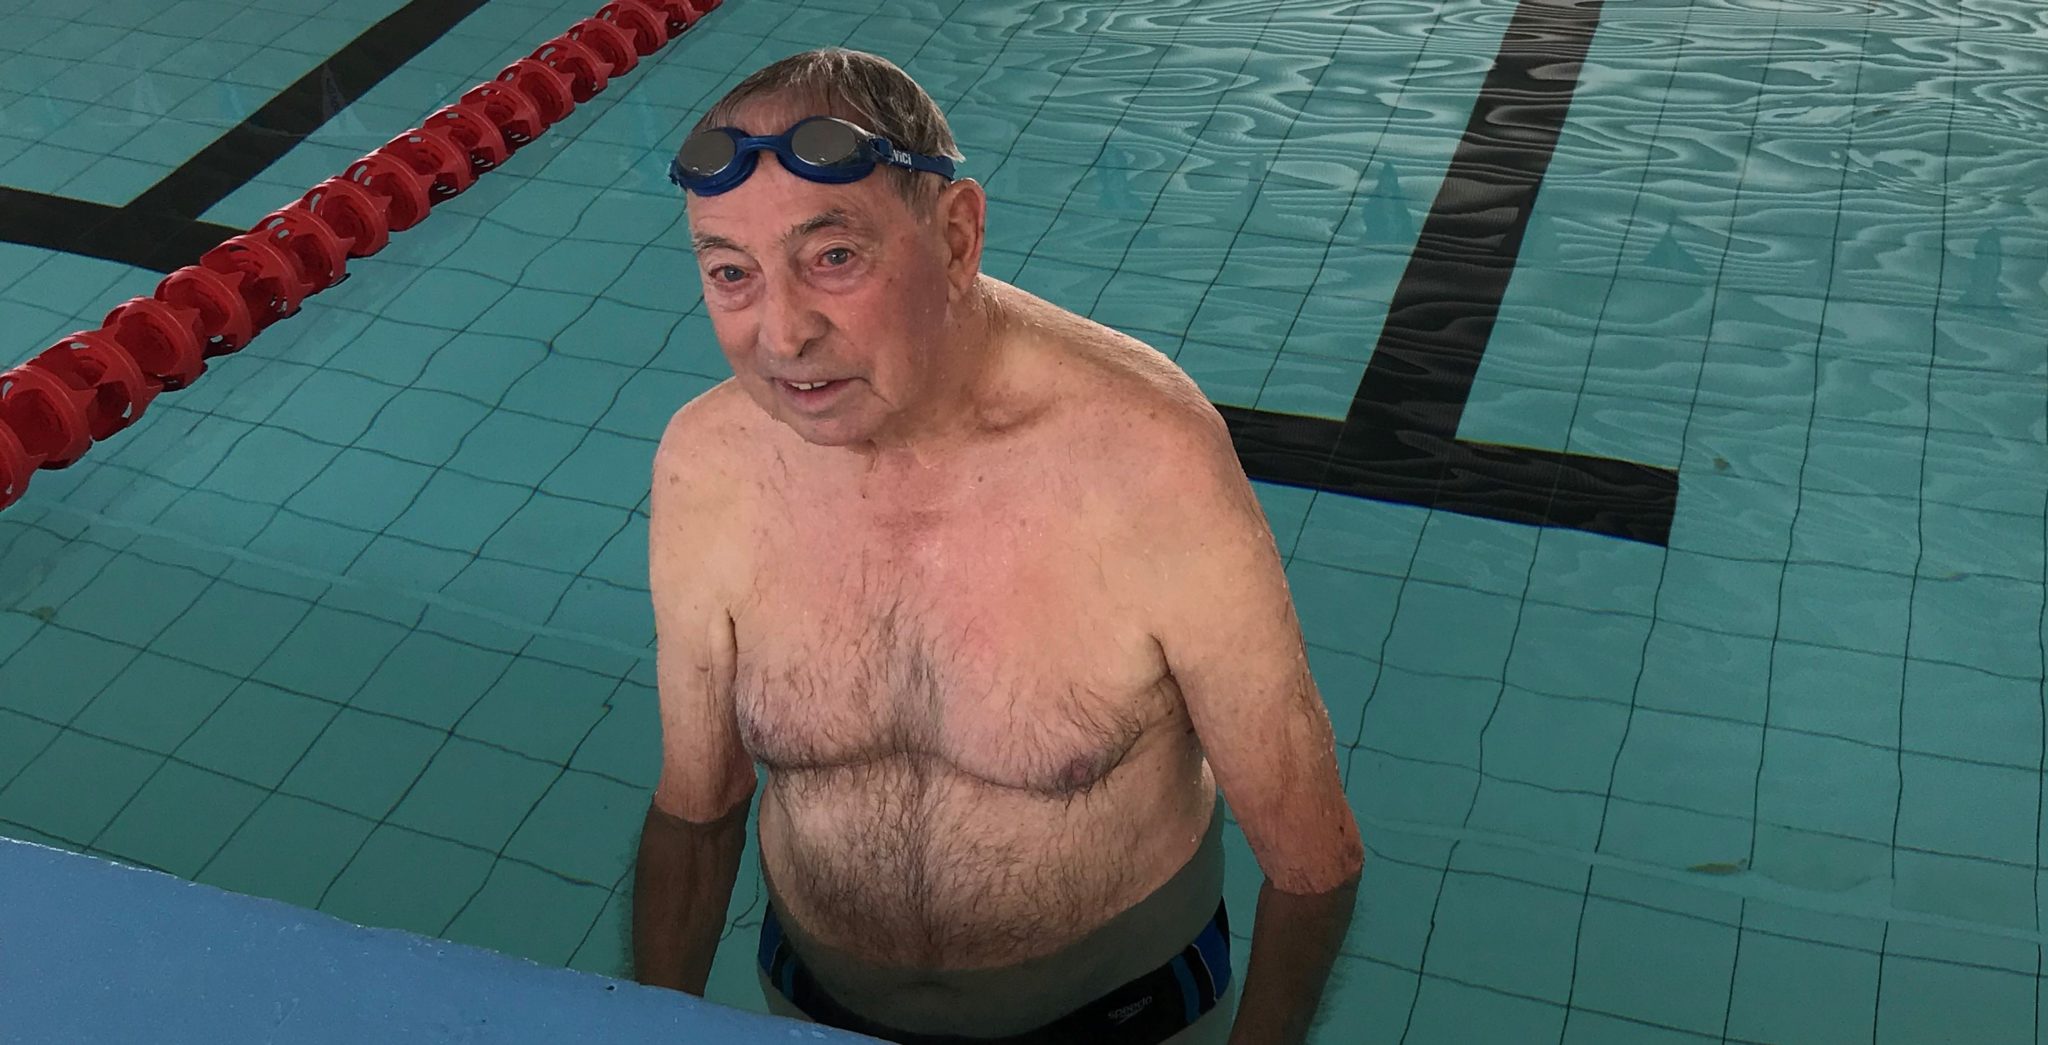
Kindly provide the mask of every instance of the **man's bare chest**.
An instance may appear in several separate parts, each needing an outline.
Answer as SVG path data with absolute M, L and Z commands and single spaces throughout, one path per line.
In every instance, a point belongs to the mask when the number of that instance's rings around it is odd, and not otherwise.
M 1096 522 L 1042 503 L 911 520 L 792 511 L 756 563 L 750 597 L 735 616 L 737 652 L 735 700 L 742 736 L 753 755 L 772 768 L 844 781 L 913 766 L 948 769 L 996 786 L 1062 794 L 1087 789 L 1116 768 L 1151 727 L 1179 713 L 1178 696 L 1147 625 L 1146 603 L 1131 571 L 1119 568 L 1117 537 Z

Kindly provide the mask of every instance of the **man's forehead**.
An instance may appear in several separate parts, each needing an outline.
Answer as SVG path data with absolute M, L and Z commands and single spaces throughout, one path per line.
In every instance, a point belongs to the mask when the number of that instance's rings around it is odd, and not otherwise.
M 732 114 L 726 123 L 751 135 L 770 135 L 783 133 L 806 116 L 816 115 L 808 111 L 809 107 L 785 102 L 773 102 L 743 106 Z
M 722 125 L 734 127 L 752 135 L 783 133 L 800 120 L 810 116 L 824 115 L 852 119 L 815 99 L 786 94 L 753 98 L 737 105 L 727 119 L 721 121 Z

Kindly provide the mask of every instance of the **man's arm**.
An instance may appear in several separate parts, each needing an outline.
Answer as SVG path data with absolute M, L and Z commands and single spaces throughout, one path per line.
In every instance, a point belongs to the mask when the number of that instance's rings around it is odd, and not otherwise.
M 703 996 L 725 920 L 745 842 L 745 826 L 752 803 L 742 801 L 727 815 L 707 824 L 696 824 L 663 811 L 657 801 L 646 813 L 637 859 L 633 899 L 632 940 L 637 981 Z
M 1242 1045 L 1303 1043 L 1351 918 L 1365 851 L 1338 772 L 1329 717 L 1309 670 L 1302 636 L 1273 537 L 1219 415 L 1204 401 L 1167 425 L 1175 435 L 1159 448 L 1172 465 L 1153 474 L 1166 476 L 1145 559 L 1160 615 L 1157 636 L 1211 767 L 1266 877 L 1254 922 L 1251 956 L 1231 1040 Z
M 1326 983 L 1352 919 L 1358 881 L 1356 874 L 1333 890 L 1304 896 L 1277 889 L 1269 877 L 1259 893 L 1250 962 L 1232 1030 L 1231 1045 L 1257 1045 L 1305 1042 Z
M 734 558 L 719 523 L 731 509 L 730 487 L 709 464 L 722 456 L 688 431 L 699 402 L 678 413 L 657 453 L 650 502 L 649 563 L 657 636 L 657 674 L 663 754 L 659 780 L 644 824 L 636 862 L 632 930 L 637 980 L 702 995 L 722 929 L 745 841 L 745 827 L 756 778 L 738 733 L 732 693 L 736 659 L 733 625 L 724 593 L 731 589 L 720 565 Z

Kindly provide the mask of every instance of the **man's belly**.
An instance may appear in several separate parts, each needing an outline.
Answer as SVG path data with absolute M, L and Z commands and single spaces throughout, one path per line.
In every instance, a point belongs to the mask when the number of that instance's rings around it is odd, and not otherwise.
M 1214 915 L 1222 885 L 1219 812 L 1212 789 L 1159 804 L 1127 796 L 1099 812 L 1035 797 L 965 792 L 930 802 L 928 831 L 908 830 L 897 804 L 854 795 L 783 803 L 773 780 L 759 818 L 764 877 L 790 943 L 828 993 L 873 1020 L 920 1033 L 1008 1033 L 1044 1024 L 1163 964 L 1186 945 Z
M 818 770 L 809 782 L 771 776 L 759 818 L 764 871 L 787 916 L 814 938 L 880 965 L 958 969 L 1007 965 L 1057 951 L 1145 896 L 1187 861 L 1209 825 L 1214 786 L 1195 781 L 1169 790 L 1138 788 L 1138 776 L 1082 795 L 1058 798 L 991 786 L 967 777 L 913 779 L 935 771 L 906 769 L 900 774 L 866 771 L 837 780 Z

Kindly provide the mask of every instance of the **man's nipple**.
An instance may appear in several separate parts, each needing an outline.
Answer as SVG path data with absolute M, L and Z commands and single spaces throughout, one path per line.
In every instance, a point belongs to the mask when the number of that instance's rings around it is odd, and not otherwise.
M 1058 777 L 1058 784 L 1060 791 L 1067 793 L 1088 791 L 1100 778 L 1102 774 L 1100 758 L 1082 756 L 1069 761 Z

